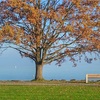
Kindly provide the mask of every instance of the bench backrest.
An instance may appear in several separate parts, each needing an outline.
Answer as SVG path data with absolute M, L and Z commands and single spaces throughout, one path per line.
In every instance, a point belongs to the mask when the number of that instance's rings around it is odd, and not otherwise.
M 100 78 L 100 74 L 87 74 L 87 77 L 90 78 Z

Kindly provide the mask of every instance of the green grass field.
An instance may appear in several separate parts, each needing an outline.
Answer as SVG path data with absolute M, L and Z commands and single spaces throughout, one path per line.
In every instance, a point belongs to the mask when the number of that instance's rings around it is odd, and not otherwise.
M 22 85 L 24 86 L 20 85 L 1 85 L 0 88 L 0 100 L 100 100 L 100 86 L 90 86 L 86 85 L 82 86 L 78 85 L 72 86 L 68 85 L 70 86 L 64 85 L 66 86 L 56 85 L 49 85 L 51 86 L 44 85 L 46 86 L 42 85 L 34 85 L 28 86 Z

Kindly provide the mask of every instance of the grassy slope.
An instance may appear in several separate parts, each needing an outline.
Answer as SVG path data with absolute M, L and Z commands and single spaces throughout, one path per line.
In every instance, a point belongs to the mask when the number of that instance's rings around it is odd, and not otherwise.
M 75 86 L 77 85 L 73 86 L 75 85 L 71 86 L 57 86 L 53 85 L 55 86 L 49 85 L 51 86 L 38 85 L 40 86 L 36 85 L 28 86 L 22 85 L 24 86 L 20 85 L 1 85 L 0 88 L 0 100 L 100 100 L 100 86 L 81 86 L 79 85 Z

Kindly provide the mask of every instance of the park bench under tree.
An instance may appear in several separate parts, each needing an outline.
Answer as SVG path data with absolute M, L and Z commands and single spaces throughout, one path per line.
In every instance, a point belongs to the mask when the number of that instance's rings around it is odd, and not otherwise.
M 97 79 L 100 78 L 100 74 L 86 74 L 86 83 L 88 83 L 89 78 L 93 78 Z

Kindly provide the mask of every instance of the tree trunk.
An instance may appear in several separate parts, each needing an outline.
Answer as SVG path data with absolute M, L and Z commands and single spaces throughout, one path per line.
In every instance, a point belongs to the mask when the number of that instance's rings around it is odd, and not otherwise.
M 42 64 L 36 64 L 36 71 L 35 76 L 35 80 L 43 80 L 42 72 L 43 66 Z

